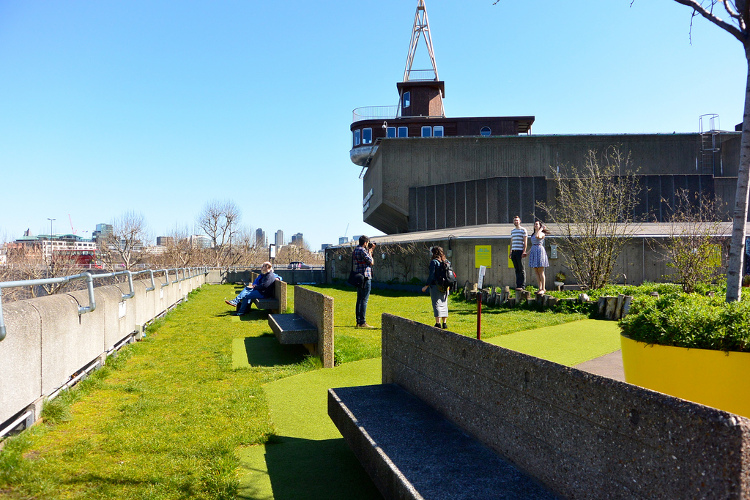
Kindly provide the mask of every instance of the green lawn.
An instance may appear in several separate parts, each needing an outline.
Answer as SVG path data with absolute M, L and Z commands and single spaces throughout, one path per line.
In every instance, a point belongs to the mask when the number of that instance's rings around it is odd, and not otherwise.
M 268 498 L 351 498 L 351 491 L 375 492 L 324 412 L 326 387 L 378 382 L 380 346 L 380 330 L 354 329 L 354 291 L 343 287 L 312 287 L 335 298 L 336 351 L 342 365 L 332 370 L 318 370 L 319 363 L 306 357 L 301 349 L 279 346 L 270 332 L 264 312 L 255 311 L 242 317 L 231 316 L 222 299 L 235 295 L 235 286 L 206 286 L 190 295 L 190 299 L 148 330 L 146 339 L 127 348 L 74 390 L 67 391 L 45 409 L 47 421 L 6 442 L 0 456 L 0 498 L 99 499 Z M 515 341 L 517 350 L 568 339 L 550 350 L 560 351 L 562 345 L 592 345 L 593 332 L 577 341 L 575 328 L 564 335 L 528 336 L 531 342 L 514 332 L 578 320 L 580 316 L 521 311 L 484 309 L 483 339 Z M 368 322 L 379 327 L 382 311 L 432 324 L 429 296 L 374 291 L 369 304 Z M 476 336 L 475 305 L 459 302 L 452 305 L 449 329 L 465 335 Z M 575 348 L 591 357 L 618 349 L 608 340 L 593 349 Z

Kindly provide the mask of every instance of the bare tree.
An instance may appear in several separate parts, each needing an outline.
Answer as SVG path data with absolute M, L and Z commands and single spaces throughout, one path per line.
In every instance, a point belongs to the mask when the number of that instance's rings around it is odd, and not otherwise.
M 740 162 L 733 214 L 733 226 L 727 270 L 727 284 L 726 301 L 739 301 L 741 295 L 741 284 L 744 259 L 744 248 L 747 226 L 750 167 L 750 26 L 750 0 L 674 0 L 678 3 L 693 9 L 693 16 L 700 15 L 735 37 L 743 46 L 748 66 L 740 151 Z M 728 21 L 723 20 L 718 15 L 722 8 L 729 17 Z
M 748 206 L 750 194 L 750 28 L 750 0 L 673 0 L 693 10 L 693 18 L 699 15 L 727 32 L 734 37 L 742 44 L 747 62 L 746 85 L 740 151 L 740 161 L 733 213 L 733 225 L 727 270 L 727 287 L 726 298 L 727 302 L 738 301 L 741 297 L 741 284 L 744 261 L 744 248 L 747 231 Z M 724 20 L 720 16 L 722 11 L 728 16 L 728 20 Z M 501 0 L 497 0 L 492 4 L 496 4 Z
M 672 280 L 681 284 L 685 293 L 692 293 L 699 283 L 708 283 L 721 272 L 722 242 L 719 212 L 720 202 L 698 194 L 691 195 L 687 190 L 681 190 L 676 193 L 676 202 L 668 219 L 669 225 L 669 237 L 661 247 L 663 253 L 667 261 L 667 266 L 676 270 Z
M 49 251 L 43 251 L 43 242 L 37 242 L 33 244 L 6 244 L 6 263 L 0 274 L 0 281 L 18 281 L 65 277 L 82 273 L 80 266 L 76 260 L 63 250 L 55 251 L 51 245 Z M 81 281 L 69 281 L 71 282 L 52 283 L 29 287 L 16 287 L 8 289 L 2 293 L 5 300 L 16 300 L 54 294 L 82 288 L 85 282 Z
M 233 239 L 237 233 L 241 215 L 240 210 L 233 201 L 219 201 L 215 200 L 207 203 L 198 217 L 197 221 L 200 227 L 211 240 L 214 259 L 213 265 L 217 267 L 232 265 L 231 260 Z
M 177 227 L 168 234 L 166 241 L 161 252 L 153 257 L 153 261 L 154 267 L 163 268 L 170 268 L 175 267 L 179 268 L 197 266 L 201 264 L 201 249 L 194 245 L 190 237 L 190 233 L 187 227 L 181 228 Z
M 636 174 L 628 167 L 629 159 L 617 148 L 611 147 L 602 155 L 603 165 L 599 160 L 597 151 L 589 150 L 582 168 L 571 166 L 563 170 L 552 169 L 558 193 L 552 206 L 541 202 L 536 205 L 548 214 L 550 221 L 556 223 L 562 234 L 556 236 L 556 241 L 560 241 L 561 251 L 569 268 L 578 282 L 592 289 L 601 288 L 609 282 L 617 258 L 628 239 L 633 233 L 633 214 L 640 188 Z
M 127 212 L 112 222 L 113 230 L 111 234 L 103 234 L 101 240 L 101 251 L 102 259 L 107 267 L 112 271 L 132 269 L 145 258 L 143 251 L 143 242 L 147 236 L 145 219 L 142 214 L 134 212 Z

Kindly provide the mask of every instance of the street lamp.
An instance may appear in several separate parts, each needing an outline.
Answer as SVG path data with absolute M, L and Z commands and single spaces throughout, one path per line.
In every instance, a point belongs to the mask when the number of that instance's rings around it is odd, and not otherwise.
M 53 235 L 52 223 L 57 219 L 53 218 L 47 218 L 50 222 L 50 233 L 49 240 L 50 244 L 49 249 L 49 258 L 52 259 L 53 247 L 52 239 Z

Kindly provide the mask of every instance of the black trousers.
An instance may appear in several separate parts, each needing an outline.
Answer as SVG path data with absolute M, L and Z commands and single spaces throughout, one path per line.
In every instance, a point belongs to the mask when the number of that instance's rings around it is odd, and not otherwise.
M 525 288 L 525 272 L 523 264 L 523 257 L 522 259 L 523 251 L 521 250 L 512 250 L 510 257 L 513 263 L 515 271 L 516 279 L 516 288 Z

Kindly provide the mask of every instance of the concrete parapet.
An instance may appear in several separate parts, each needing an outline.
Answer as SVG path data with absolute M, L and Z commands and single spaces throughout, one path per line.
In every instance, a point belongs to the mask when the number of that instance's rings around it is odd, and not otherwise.
M 181 282 L 170 281 L 170 285 L 163 287 L 164 278 L 155 278 L 156 288 L 150 292 L 145 290 L 151 286 L 151 279 L 134 281 L 135 296 L 127 300 L 121 297 L 130 291 L 128 284 L 98 287 L 94 289 L 96 308 L 89 313 L 78 315 L 78 307 L 89 305 L 88 293 L 84 290 L 3 304 L 3 315 L 8 335 L 0 344 L 0 425 L 40 401 L 70 381 L 74 374 L 93 362 L 106 357 L 106 353 L 123 340 L 141 333 L 145 325 L 183 299 L 191 291 L 205 282 L 204 274 Z
M 467 432 L 565 497 L 594 499 L 605 498 L 750 498 L 750 419 L 529 356 L 385 313 L 382 322 L 383 384 L 396 383 L 429 404 Z
M 42 393 L 42 323 L 39 307 L 31 300 L 24 300 L 3 305 L 3 313 L 8 335 L 0 344 L 0 422 L 4 422 L 33 403 Z

